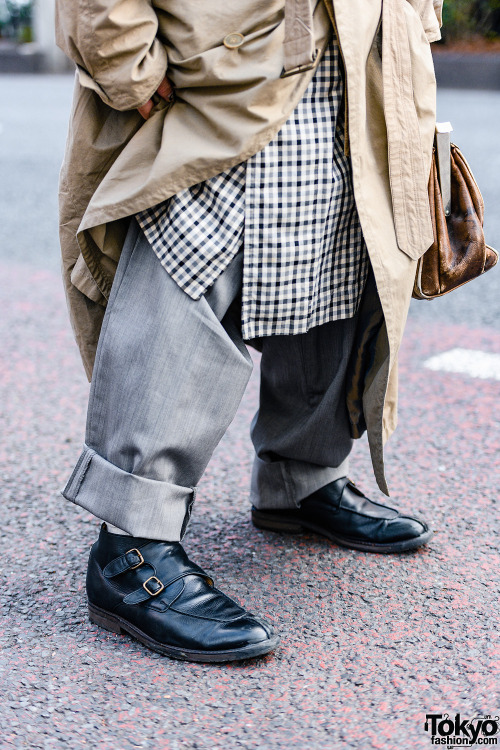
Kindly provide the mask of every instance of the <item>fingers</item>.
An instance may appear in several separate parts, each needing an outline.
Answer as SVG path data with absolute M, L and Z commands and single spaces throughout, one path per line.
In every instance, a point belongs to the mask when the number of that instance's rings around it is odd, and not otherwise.
M 138 111 L 145 120 L 147 120 L 148 119 L 154 104 L 152 99 L 148 101 L 142 106 L 138 108 Z
M 172 84 L 170 82 L 167 77 L 164 77 L 157 89 L 156 93 L 162 98 L 167 101 L 170 101 L 174 93 Z M 154 103 L 152 99 L 150 99 L 142 106 L 137 110 L 146 121 L 149 117 L 152 109 L 153 109 Z
M 173 87 L 167 77 L 164 77 L 159 86 L 157 90 L 157 94 L 164 99 L 168 101 L 173 94 Z

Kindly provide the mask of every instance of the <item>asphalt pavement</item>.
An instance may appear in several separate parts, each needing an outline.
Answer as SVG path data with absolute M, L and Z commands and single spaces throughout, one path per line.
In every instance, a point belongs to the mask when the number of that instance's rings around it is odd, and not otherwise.
M 57 233 L 57 175 L 63 152 L 72 87 L 71 76 L 6 76 L 0 77 L 0 333 L 1 337 L 0 544 L 0 748 L 199 749 L 216 750 L 294 748 L 361 750 L 375 748 L 422 750 L 433 746 L 425 727 L 426 713 L 471 719 L 500 713 L 499 592 L 500 304 L 498 268 L 440 301 L 412 303 L 400 364 L 400 425 L 387 450 L 387 475 L 394 505 L 429 520 L 438 533 L 426 548 L 399 556 L 377 556 L 337 547 L 315 535 L 291 536 L 258 531 L 249 523 L 248 484 L 252 453 L 247 427 L 258 402 L 258 365 L 234 422 L 216 452 L 203 481 L 185 546 L 191 557 L 213 575 L 218 586 L 256 612 L 272 620 L 283 637 L 279 651 L 262 659 L 230 665 L 209 666 L 176 662 L 150 652 L 132 639 L 102 631 L 87 620 L 84 585 L 87 555 L 98 531 L 95 518 L 63 500 L 59 493 L 78 456 L 83 435 L 88 387 L 70 331 L 60 279 Z M 453 122 L 455 139 L 469 160 L 485 198 L 487 240 L 500 248 L 498 123 L 500 119 L 500 92 L 440 91 L 438 117 Z M 380 500 L 372 475 L 366 442 L 363 438 L 354 449 L 351 476 L 367 493 Z M 426 366 L 437 356 L 437 370 Z

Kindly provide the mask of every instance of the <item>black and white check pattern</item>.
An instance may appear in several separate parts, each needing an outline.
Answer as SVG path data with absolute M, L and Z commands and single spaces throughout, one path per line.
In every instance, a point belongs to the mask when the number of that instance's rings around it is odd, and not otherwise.
M 138 221 L 165 269 L 184 291 L 196 300 L 202 296 L 243 246 L 244 258 L 242 301 L 242 334 L 245 339 L 280 334 L 298 334 L 329 321 L 351 317 L 355 314 L 368 272 L 368 257 L 353 196 L 350 162 L 344 153 L 343 93 L 342 67 L 337 44 L 331 41 L 309 86 L 297 107 L 274 139 L 261 151 L 248 160 L 206 181 L 182 191 L 163 203 L 137 215 Z

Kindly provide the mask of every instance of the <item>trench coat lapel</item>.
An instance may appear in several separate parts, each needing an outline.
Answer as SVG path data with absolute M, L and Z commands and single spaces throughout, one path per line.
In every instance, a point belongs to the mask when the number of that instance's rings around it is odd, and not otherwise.
M 383 0 L 382 21 L 382 69 L 385 116 L 387 131 L 390 184 L 397 241 L 399 248 L 413 259 L 418 259 L 432 243 L 433 237 L 428 194 L 428 172 L 420 145 L 421 141 L 419 122 L 414 100 L 413 90 L 411 54 L 406 27 L 402 20 L 400 0 Z

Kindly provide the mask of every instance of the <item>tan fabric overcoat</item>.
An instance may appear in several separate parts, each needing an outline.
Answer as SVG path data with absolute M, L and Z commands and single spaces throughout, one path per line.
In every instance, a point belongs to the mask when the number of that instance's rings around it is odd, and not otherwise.
M 345 65 L 348 148 L 352 159 L 354 194 L 379 294 L 365 295 L 348 390 L 348 404 L 355 438 L 367 429 L 375 474 L 381 490 L 387 492 L 383 464 L 383 445 L 397 425 L 397 356 L 410 300 L 417 258 L 431 245 L 432 237 L 427 189 L 435 121 L 435 80 L 429 43 L 440 38 L 442 0 L 316 0 L 112 0 L 57 0 L 56 34 L 59 45 L 77 64 L 77 77 L 66 152 L 60 180 L 60 210 L 63 269 L 71 320 L 87 374 L 91 373 L 104 310 L 130 216 L 240 162 L 262 149 L 275 135 L 297 105 L 316 68 L 281 77 L 286 57 L 300 60 L 302 44 L 317 49 L 317 64 L 332 32 L 337 36 Z M 166 72 L 177 92 L 173 105 L 159 100 L 147 122 L 135 110 L 152 96 Z M 240 46 L 231 49 L 223 43 L 226 35 L 242 34 Z

